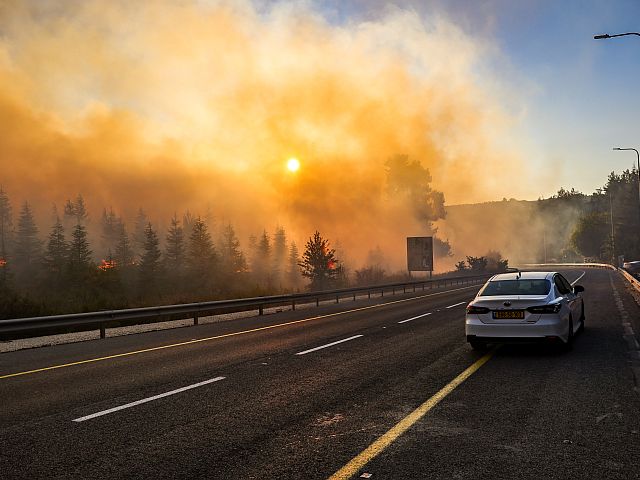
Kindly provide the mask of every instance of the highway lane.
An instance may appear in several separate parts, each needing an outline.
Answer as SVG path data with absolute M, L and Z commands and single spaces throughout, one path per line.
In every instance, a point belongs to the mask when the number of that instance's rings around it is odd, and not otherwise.
M 473 297 L 477 287 L 455 288 L 449 291 L 420 293 L 416 296 L 381 298 L 368 302 L 349 302 L 317 308 L 229 322 L 122 337 L 0 354 L 0 376 L 56 366 L 70 366 L 0 380 L 0 395 L 6 392 L 22 400 L 10 404 L 0 414 L 0 426 L 31 418 L 39 412 L 46 413 L 54 406 L 63 405 L 71 398 L 78 399 L 84 404 L 101 401 L 107 396 L 137 395 L 140 389 L 152 389 L 180 382 L 186 384 L 200 382 L 203 367 L 211 371 L 246 363 L 264 363 L 261 359 L 282 353 L 289 354 L 348 337 L 355 334 L 363 334 L 424 313 L 425 309 L 438 310 Z M 35 396 L 29 394 L 34 391 L 48 392 L 46 402 Z M 76 365 L 69 364 L 97 359 L 101 361 Z M 108 358 L 129 353 L 135 354 L 121 357 Z M 157 348 L 161 350 L 144 351 Z
M 219 478 L 326 478 L 479 358 L 464 342 L 461 304 L 473 296 L 472 289 L 304 323 L 176 348 L 0 380 L 0 394 L 3 401 L 0 460 L 9 478 L 149 478 L 196 477 Z M 621 335 L 620 321 L 613 315 L 608 271 L 589 270 L 582 282 L 587 288 L 588 329 L 568 355 L 537 349 L 505 348 L 365 468 L 379 478 L 506 478 L 520 477 L 555 478 L 550 474 L 580 466 L 579 474 L 556 478 L 633 478 L 638 466 L 630 454 L 637 453 L 638 403 Z M 221 376 L 223 380 L 79 423 L 73 419 Z M 54 355 L 18 351 L 32 368 L 39 368 Z M 84 352 L 77 346 L 54 347 L 65 358 L 80 358 Z M 356 335 L 363 336 L 300 356 L 295 354 Z M 122 348 L 91 341 L 99 346 L 97 353 L 114 352 Z M 299 318 L 317 310 L 281 314 L 282 319 Z M 580 403 L 588 404 L 583 411 L 568 407 Z M 560 452 L 554 442 L 563 436 L 561 446 Z M 398 323 L 428 312 L 433 314 Z M 150 346 L 160 338 L 150 337 Z

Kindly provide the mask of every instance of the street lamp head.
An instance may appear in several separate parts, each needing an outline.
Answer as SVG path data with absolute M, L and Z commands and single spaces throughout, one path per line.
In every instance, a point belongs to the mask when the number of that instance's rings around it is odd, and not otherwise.
M 594 39 L 606 39 L 611 38 L 609 34 L 601 34 L 600 35 L 596 35 L 595 34 Z

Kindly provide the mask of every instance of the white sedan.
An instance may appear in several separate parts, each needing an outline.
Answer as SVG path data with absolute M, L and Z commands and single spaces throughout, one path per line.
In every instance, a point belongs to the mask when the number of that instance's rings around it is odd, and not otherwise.
M 467 340 L 474 349 L 485 349 L 488 343 L 501 343 L 547 341 L 559 343 L 567 347 L 571 345 L 575 334 L 584 329 L 585 316 L 583 299 L 580 293 L 584 291 L 584 287 L 571 284 L 560 272 L 517 272 L 495 275 L 487 281 L 467 307 L 466 314 L 465 329 Z

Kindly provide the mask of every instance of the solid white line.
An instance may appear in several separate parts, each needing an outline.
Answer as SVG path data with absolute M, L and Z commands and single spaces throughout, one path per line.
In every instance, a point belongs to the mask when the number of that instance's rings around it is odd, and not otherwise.
M 337 341 L 324 345 L 307 350 L 300 352 L 296 353 L 296 355 L 303 355 L 322 349 L 336 345 L 345 342 L 361 337 L 365 336 L 363 335 L 356 335 L 351 337 Z
M 445 307 L 448 309 L 461 305 L 467 303 L 467 302 L 462 301 L 464 302 L 455 303 L 457 304 L 452 305 Z
M 586 272 L 587 271 L 583 271 L 581 275 L 576 279 L 572 282 L 571 283 L 572 286 L 576 283 L 583 277 L 585 276 Z
M 398 324 L 406 323 L 407 322 L 420 318 L 427 316 L 432 314 L 432 312 L 428 312 L 430 313 L 427 313 L 417 316 L 404 320 L 398 322 Z
M 81 422 L 105 415 L 135 406 L 155 400 L 179 393 L 215 382 L 225 379 L 227 377 L 218 377 L 211 379 L 167 392 L 130 403 L 99 412 L 72 420 L 74 422 Z

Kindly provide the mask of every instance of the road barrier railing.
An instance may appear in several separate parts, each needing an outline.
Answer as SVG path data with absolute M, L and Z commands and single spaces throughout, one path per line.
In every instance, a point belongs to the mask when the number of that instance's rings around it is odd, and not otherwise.
M 636 291 L 640 292 L 640 282 L 637 278 L 632 275 L 627 271 L 622 268 L 619 268 L 620 273 L 629 281 Z
M 342 299 L 352 298 L 355 302 L 357 297 L 379 295 L 413 292 L 450 286 L 470 285 L 482 283 L 493 274 L 483 274 L 419 280 L 371 286 L 291 294 L 182 304 L 59 315 L 0 320 L 0 340 L 20 338 L 39 334 L 46 335 L 74 331 L 100 329 L 100 338 L 105 338 L 107 328 L 138 324 L 170 321 L 193 318 L 193 324 L 197 326 L 200 317 L 236 312 L 255 310 L 261 316 L 267 307 L 290 306 L 294 311 L 297 305 L 315 303 L 318 307 L 321 301 L 334 300 L 337 304 Z

